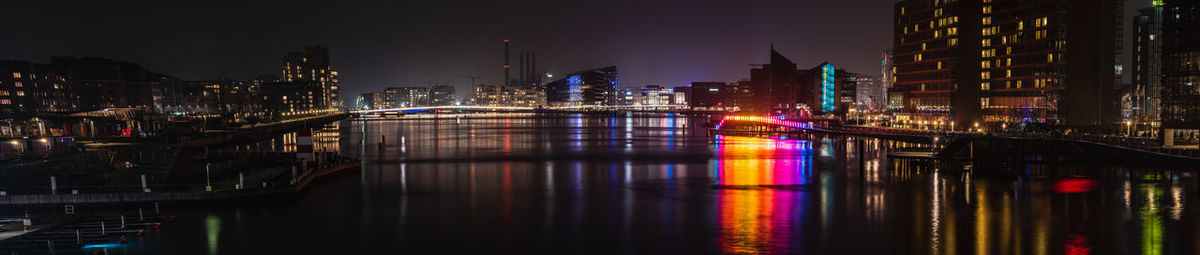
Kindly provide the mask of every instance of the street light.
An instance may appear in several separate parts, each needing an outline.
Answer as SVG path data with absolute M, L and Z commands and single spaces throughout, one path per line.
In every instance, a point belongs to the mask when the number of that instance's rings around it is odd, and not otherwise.
M 1130 120 L 1126 120 L 1125 123 L 1125 124 L 1127 128 L 1127 133 L 1126 135 L 1127 137 L 1131 135 L 1131 124 L 1132 124 Z

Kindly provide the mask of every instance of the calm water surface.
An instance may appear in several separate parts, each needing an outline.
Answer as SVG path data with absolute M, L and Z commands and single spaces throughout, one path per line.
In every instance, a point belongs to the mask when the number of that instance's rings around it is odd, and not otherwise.
M 327 254 L 476 253 L 622 254 L 633 253 L 703 254 L 736 253 L 879 254 L 1193 254 L 1200 252 L 1197 236 L 1197 179 L 1193 173 L 1084 164 L 1027 165 L 999 162 L 977 162 L 973 173 L 965 173 L 954 163 L 888 159 L 886 151 L 905 146 L 877 140 L 866 140 L 862 149 L 855 138 L 828 136 L 776 138 L 710 137 L 696 127 L 708 119 L 663 115 L 576 116 L 540 118 L 345 121 L 318 137 L 318 148 L 364 157 L 363 171 L 326 182 L 293 201 L 210 209 L 174 209 L 179 220 L 127 246 L 109 250 L 113 254 Z

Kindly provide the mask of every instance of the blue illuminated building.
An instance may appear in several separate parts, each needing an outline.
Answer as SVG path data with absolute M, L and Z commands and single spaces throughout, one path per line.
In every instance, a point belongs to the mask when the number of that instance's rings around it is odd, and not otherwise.
M 546 84 L 546 96 L 547 104 L 551 106 L 587 106 L 612 105 L 617 102 L 617 95 L 616 91 L 617 83 L 617 71 L 615 66 L 600 68 L 582 71 L 565 75 L 566 78 L 551 82 Z
M 821 80 L 820 84 L 821 90 L 820 103 L 822 112 L 831 112 L 835 110 L 836 98 L 837 100 L 835 89 L 835 69 L 833 65 L 828 63 L 826 63 L 821 66 Z

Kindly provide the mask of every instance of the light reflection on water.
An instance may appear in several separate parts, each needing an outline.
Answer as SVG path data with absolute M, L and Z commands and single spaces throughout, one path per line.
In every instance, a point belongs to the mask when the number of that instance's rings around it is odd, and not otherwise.
M 1076 163 L 1049 165 L 977 163 L 975 173 L 965 174 L 952 164 L 886 157 L 888 151 L 903 144 L 868 139 L 860 149 L 857 140 L 834 136 L 807 135 L 782 139 L 723 136 L 710 138 L 704 131 L 705 118 L 620 114 L 590 117 L 581 115 L 543 118 L 349 121 L 340 124 L 335 149 L 351 155 L 365 153 L 361 175 L 328 182 L 294 202 L 197 211 L 201 221 L 218 216 L 217 225 L 239 224 L 238 228 L 224 228 L 206 244 L 220 244 L 221 250 L 272 253 L 365 253 L 410 250 L 445 253 L 837 253 L 961 254 L 1188 254 L 1200 251 L 1192 241 L 1200 224 L 1195 206 L 1186 199 L 1198 191 L 1194 174 Z M 1096 189 L 1077 193 L 1056 193 L 1053 184 L 1069 177 L 1096 181 Z M 295 242 L 310 244 L 307 248 L 268 245 Z M 149 245 L 144 248 L 160 252 L 176 251 L 169 247 Z M 231 220 L 235 212 L 254 211 L 243 219 Z M 258 233 L 261 238 L 240 238 Z

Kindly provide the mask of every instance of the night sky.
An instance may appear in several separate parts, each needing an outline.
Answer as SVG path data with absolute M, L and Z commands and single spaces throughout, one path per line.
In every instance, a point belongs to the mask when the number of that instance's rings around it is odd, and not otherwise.
M 805 69 L 826 61 L 853 72 L 878 74 L 882 51 L 891 45 L 893 0 L 675 1 L 619 0 L 589 1 L 552 0 L 534 1 L 473 1 L 427 0 L 390 2 L 293 0 L 285 1 L 181 1 L 69 1 L 41 0 L 6 2 L 0 21 L 7 25 L 0 39 L 0 58 L 46 62 L 54 55 L 93 56 L 136 62 L 153 71 L 192 80 L 226 77 L 244 79 L 261 74 L 279 74 L 283 55 L 312 44 L 330 47 L 332 65 L 342 73 L 343 95 L 351 105 L 358 93 L 396 86 L 455 85 L 463 97 L 469 89 L 470 76 L 481 76 L 477 83 L 500 83 L 503 76 L 503 39 L 511 39 L 513 75 L 517 75 L 518 51 L 537 52 L 539 68 L 558 74 L 611 65 L 618 65 L 620 86 L 654 85 L 682 86 L 692 81 L 733 81 L 749 77 L 749 64 L 766 63 L 770 44 Z M 1139 6 L 1148 5 L 1149 0 L 1127 0 L 1126 24 Z

